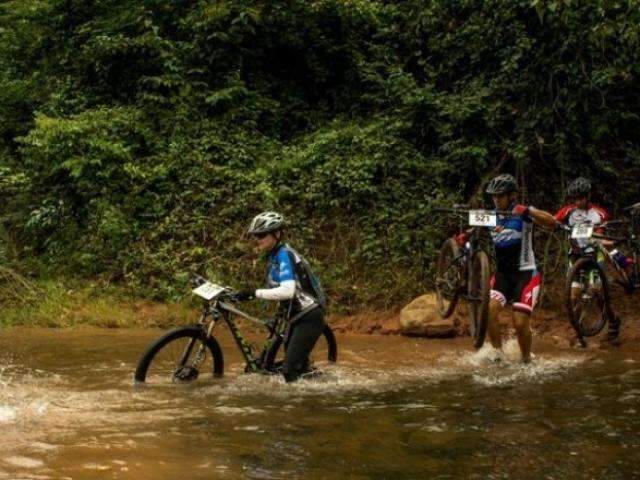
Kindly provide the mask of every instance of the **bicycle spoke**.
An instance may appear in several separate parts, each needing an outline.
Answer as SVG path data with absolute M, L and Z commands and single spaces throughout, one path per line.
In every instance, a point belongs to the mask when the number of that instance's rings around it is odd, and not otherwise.
M 169 343 L 157 353 L 148 370 L 148 376 L 161 382 L 176 383 L 192 380 L 201 374 L 200 369 L 206 357 L 206 350 L 201 340 L 190 338 L 179 338 Z

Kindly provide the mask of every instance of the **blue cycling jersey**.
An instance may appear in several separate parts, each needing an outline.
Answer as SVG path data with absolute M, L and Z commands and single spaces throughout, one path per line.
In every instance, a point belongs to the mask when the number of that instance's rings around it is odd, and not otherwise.
M 296 269 L 296 265 L 301 265 L 303 261 L 301 256 L 287 244 L 277 246 L 269 255 L 268 263 L 267 288 L 274 288 L 280 286 L 282 282 L 289 281 L 295 281 L 296 284 L 294 297 L 290 300 L 280 302 L 281 307 L 286 310 L 289 318 L 298 314 L 301 314 L 316 306 L 320 305 L 319 301 L 313 295 L 308 285 L 304 286 L 301 282 L 300 274 Z
M 491 231 L 491 236 L 494 244 L 496 255 L 496 260 L 498 271 L 505 272 L 526 271 L 535 270 L 536 266 L 533 249 L 533 221 L 530 217 L 512 216 L 498 216 L 497 225 Z
M 284 281 L 291 280 L 295 280 L 295 274 L 294 267 L 288 254 L 284 246 L 280 246 L 277 250 L 270 253 L 268 261 L 268 285 L 270 289 L 278 286 Z

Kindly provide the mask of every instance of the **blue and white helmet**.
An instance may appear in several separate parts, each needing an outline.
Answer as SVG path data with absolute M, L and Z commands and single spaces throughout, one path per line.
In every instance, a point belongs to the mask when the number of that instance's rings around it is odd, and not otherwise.
M 255 234 L 270 233 L 282 229 L 284 222 L 284 217 L 279 213 L 271 211 L 266 211 L 254 217 L 248 229 L 248 234 Z

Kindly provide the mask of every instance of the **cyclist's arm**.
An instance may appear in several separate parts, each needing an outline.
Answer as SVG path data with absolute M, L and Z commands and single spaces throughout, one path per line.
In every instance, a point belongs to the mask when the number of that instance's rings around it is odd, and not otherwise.
M 296 284 L 295 280 L 285 280 L 287 281 L 282 281 L 278 287 L 265 289 L 257 289 L 255 293 L 256 298 L 259 298 L 265 300 L 272 300 L 277 301 L 288 300 L 294 297 L 295 294 Z
M 538 209 L 534 207 L 529 207 L 529 215 L 533 220 L 535 224 L 539 225 L 552 230 L 556 229 L 557 220 L 553 215 L 546 211 Z
M 615 242 L 611 240 L 605 239 L 600 239 L 598 240 L 601 245 L 608 250 L 610 250 L 615 246 Z

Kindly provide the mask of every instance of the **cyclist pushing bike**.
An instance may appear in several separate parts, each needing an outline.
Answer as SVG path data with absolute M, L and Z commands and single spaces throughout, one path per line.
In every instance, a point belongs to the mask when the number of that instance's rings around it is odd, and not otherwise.
M 556 224 L 555 218 L 548 212 L 529 206 L 517 204 L 518 185 L 514 177 L 508 174 L 502 174 L 492 179 L 487 186 L 485 192 L 490 195 L 497 210 L 511 212 L 511 215 L 498 215 L 497 224 L 491 231 L 496 257 L 496 272 L 491 281 L 488 334 L 494 348 L 501 349 L 502 343 L 498 314 L 512 301 L 512 317 L 523 362 L 529 363 L 531 355 L 532 336 L 530 325 L 530 316 L 536 303 L 541 284 L 541 275 L 537 270 L 533 249 L 533 224 L 540 225 L 553 230 Z
M 605 209 L 591 202 L 592 186 L 591 182 L 583 177 L 579 177 L 570 183 L 567 189 L 566 196 L 569 203 L 561 208 L 555 215 L 556 220 L 563 225 L 571 227 L 584 223 L 591 224 L 596 232 L 603 233 L 603 229 L 597 227 L 604 225 L 609 219 L 609 214 Z M 608 323 L 607 341 L 615 342 L 619 335 L 620 325 L 620 319 L 615 314 Z M 621 252 L 614 249 L 610 252 L 612 257 L 619 266 L 627 272 L 631 266 L 631 261 Z M 581 287 L 579 282 L 574 281 L 571 286 L 571 298 L 574 304 L 581 293 Z M 568 272 L 570 272 L 574 262 L 580 257 L 581 252 L 572 250 L 569 254 L 569 265 Z M 574 239 L 577 247 L 584 248 L 589 244 L 589 239 Z M 605 259 L 602 251 L 598 251 L 597 258 L 598 263 L 604 267 Z M 600 240 L 601 245 L 608 250 L 612 248 L 613 242 L 606 240 Z
M 267 288 L 244 290 L 237 293 L 236 297 L 240 302 L 256 298 L 279 302 L 279 314 L 289 322 L 289 327 L 284 339 L 285 355 L 282 372 L 287 382 L 292 382 L 309 371 L 309 355 L 325 327 L 324 315 L 325 299 L 321 286 L 305 259 L 284 242 L 284 217 L 276 212 L 264 212 L 254 217 L 247 232 L 254 237 L 258 251 L 268 254 Z

